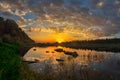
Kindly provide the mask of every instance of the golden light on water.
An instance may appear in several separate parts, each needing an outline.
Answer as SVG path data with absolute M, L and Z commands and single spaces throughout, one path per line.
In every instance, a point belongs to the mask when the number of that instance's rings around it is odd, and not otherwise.
M 56 48 L 63 49 L 63 47 L 61 46 L 56 46 L 58 47 Z

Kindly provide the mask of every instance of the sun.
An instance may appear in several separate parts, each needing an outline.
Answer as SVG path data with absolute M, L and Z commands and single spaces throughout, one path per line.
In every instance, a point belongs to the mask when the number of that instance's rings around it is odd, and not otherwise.
M 54 35 L 55 42 L 61 43 L 64 42 L 68 41 L 69 39 L 68 35 L 64 33 L 58 33 Z
M 58 39 L 56 40 L 59 44 L 60 43 L 64 42 L 64 39 L 60 38 L 56 38 Z

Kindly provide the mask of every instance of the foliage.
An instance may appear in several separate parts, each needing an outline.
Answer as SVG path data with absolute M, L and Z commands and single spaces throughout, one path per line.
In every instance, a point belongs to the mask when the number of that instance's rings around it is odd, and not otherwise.
M 101 51 L 109 51 L 116 52 L 120 52 L 120 39 L 119 38 L 116 38 L 112 39 L 104 39 L 90 40 L 77 41 L 65 42 L 64 42 L 59 45 L 67 47 L 75 48 L 79 49 L 77 48 L 82 49 L 87 49 Z
M 0 80 L 36 80 L 35 77 L 35 76 L 34 72 L 30 70 L 28 66 L 22 62 L 21 58 L 19 56 L 19 50 L 18 52 L 19 45 L 13 44 L 4 43 L 0 42 Z
M 18 50 L 18 46 L 17 45 L 13 45 L 2 43 L 0 43 L 0 80 L 20 80 L 20 76 L 18 75 L 20 75 L 19 70 L 21 64 L 21 60 L 20 60 L 19 56 L 17 56 L 18 51 L 16 50 Z

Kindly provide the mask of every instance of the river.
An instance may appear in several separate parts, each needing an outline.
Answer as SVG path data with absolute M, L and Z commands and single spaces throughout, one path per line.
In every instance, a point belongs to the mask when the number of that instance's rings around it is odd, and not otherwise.
M 35 70 L 36 71 L 42 70 L 45 66 L 45 64 L 48 64 L 55 67 L 57 65 L 71 64 L 70 63 L 73 65 L 74 64 L 83 68 L 83 69 L 85 68 L 94 69 L 92 70 L 108 71 L 114 73 L 118 73 L 116 72 L 120 71 L 120 53 L 109 52 L 101 51 L 103 52 L 99 51 L 89 50 L 76 49 L 68 48 L 60 46 L 52 46 L 48 47 L 33 47 L 30 49 L 28 51 L 24 56 L 23 58 L 24 60 L 30 62 L 28 61 L 35 62 L 29 64 L 31 68 Z M 71 55 L 67 54 L 65 54 L 65 50 L 67 52 L 76 52 L 78 56 L 75 57 Z M 59 49 L 64 50 L 64 51 L 63 52 L 61 51 L 56 51 L 54 50 Z

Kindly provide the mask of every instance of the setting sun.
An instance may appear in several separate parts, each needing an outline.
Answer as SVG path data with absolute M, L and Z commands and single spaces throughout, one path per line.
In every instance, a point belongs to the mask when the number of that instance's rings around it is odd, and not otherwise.
M 63 33 L 58 33 L 58 34 L 54 36 L 56 42 L 61 43 L 66 41 L 67 37 L 68 36 Z
M 59 37 L 56 41 L 59 43 L 65 42 L 64 41 L 64 39 L 60 38 Z

